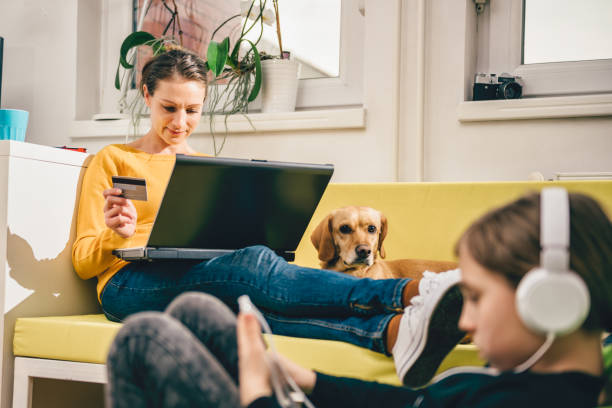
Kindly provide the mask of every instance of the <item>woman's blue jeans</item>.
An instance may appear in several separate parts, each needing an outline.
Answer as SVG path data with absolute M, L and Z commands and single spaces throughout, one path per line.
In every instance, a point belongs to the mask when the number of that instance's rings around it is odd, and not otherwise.
M 402 292 L 409 279 L 372 280 L 355 278 L 339 272 L 302 267 L 288 263 L 265 246 L 253 246 L 204 262 L 175 262 L 131 263 L 125 266 L 112 277 L 103 290 L 101 300 L 104 312 L 109 319 L 119 322 L 132 313 L 150 310 L 163 311 L 177 295 L 187 291 L 198 291 L 210 294 L 220 299 L 233 310 L 237 310 L 236 298 L 246 293 L 264 315 L 274 333 L 282 335 L 344 341 L 382 353 L 390 354 L 385 345 L 385 332 L 388 322 L 395 314 L 403 312 Z

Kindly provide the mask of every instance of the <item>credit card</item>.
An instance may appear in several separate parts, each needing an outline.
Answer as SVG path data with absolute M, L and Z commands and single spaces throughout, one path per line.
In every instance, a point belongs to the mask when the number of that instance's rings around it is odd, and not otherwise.
M 133 200 L 147 201 L 147 195 L 146 182 L 144 178 L 125 177 L 117 176 L 112 176 L 113 188 L 118 188 L 122 190 L 122 194 L 120 196 L 128 199 Z

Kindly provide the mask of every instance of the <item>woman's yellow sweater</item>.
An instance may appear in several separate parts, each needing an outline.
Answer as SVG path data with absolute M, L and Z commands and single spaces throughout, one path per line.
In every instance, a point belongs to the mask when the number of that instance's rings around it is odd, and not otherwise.
M 146 244 L 175 162 L 175 155 L 151 154 L 123 145 L 116 144 L 107 146 L 97 153 L 89 164 L 82 182 L 77 218 L 76 238 L 72 250 L 73 265 L 78 275 L 83 279 L 98 277 L 97 291 L 99 301 L 103 289 L 112 276 L 128 262 L 115 257 L 110 251 L 117 248 L 140 247 Z M 133 201 L 137 214 L 136 234 L 129 238 L 123 238 L 105 225 L 103 208 L 105 201 L 102 192 L 112 186 L 111 176 L 120 176 L 146 178 L 148 201 Z

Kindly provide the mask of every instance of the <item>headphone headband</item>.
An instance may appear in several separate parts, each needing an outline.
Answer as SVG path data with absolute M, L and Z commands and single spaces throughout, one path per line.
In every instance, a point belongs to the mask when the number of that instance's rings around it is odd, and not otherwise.
M 588 289 L 581 277 L 569 269 L 569 241 L 570 227 L 569 194 L 562 188 L 542 188 L 540 199 L 540 228 L 541 262 L 539 266 L 531 270 L 521 279 L 516 292 L 516 304 L 519 315 L 526 326 L 535 332 L 550 335 L 562 335 L 573 331 L 581 326 L 589 312 L 590 298 Z
M 564 271 L 569 270 L 569 246 L 570 224 L 569 195 L 565 189 L 557 187 L 543 188 L 541 194 L 541 212 L 540 210 L 541 223 L 540 240 L 542 249 L 540 256 L 540 265 L 545 269 L 552 271 Z

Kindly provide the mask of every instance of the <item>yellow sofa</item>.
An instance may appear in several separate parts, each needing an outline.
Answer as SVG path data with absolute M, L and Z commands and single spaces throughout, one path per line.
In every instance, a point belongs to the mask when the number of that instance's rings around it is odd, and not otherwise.
M 549 185 L 561 185 L 572 191 L 587 193 L 597 198 L 604 206 L 608 214 L 612 214 L 612 181 L 576 181 L 572 182 L 503 182 L 481 183 L 399 183 L 331 184 L 326 191 L 298 247 L 295 262 L 302 265 L 318 267 L 318 258 L 309 238 L 313 229 L 332 209 L 348 205 L 363 205 L 380 209 L 389 219 L 389 228 L 385 245 L 387 259 L 414 258 L 441 260 L 454 260 L 453 246 L 462 231 L 477 217 L 489 209 L 513 199 L 528 191 L 534 191 Z M 13 346 L 15 368 L 13 402 L 15 408 L 29 406 L 32 389 L 32 378 L 41 377 L 104 383 L 106 379 L 104 365 L 107 350 L 120 324 L 109 322 L 100 314 L 70 316 L 24 317 L 16 319 Z M 380 381 L 394 384 L 398 383 L 391 358 L 341 342 L 274 336 L 275 345 L 279 351 L 301 364 L 327 373 Z M 469 345 L 459 345 L 445 360 L 441 369 L 462 364 L 481 364 L 475 348 Z M 45 310 L 40 310 L 40 315 L 45 316 Z

